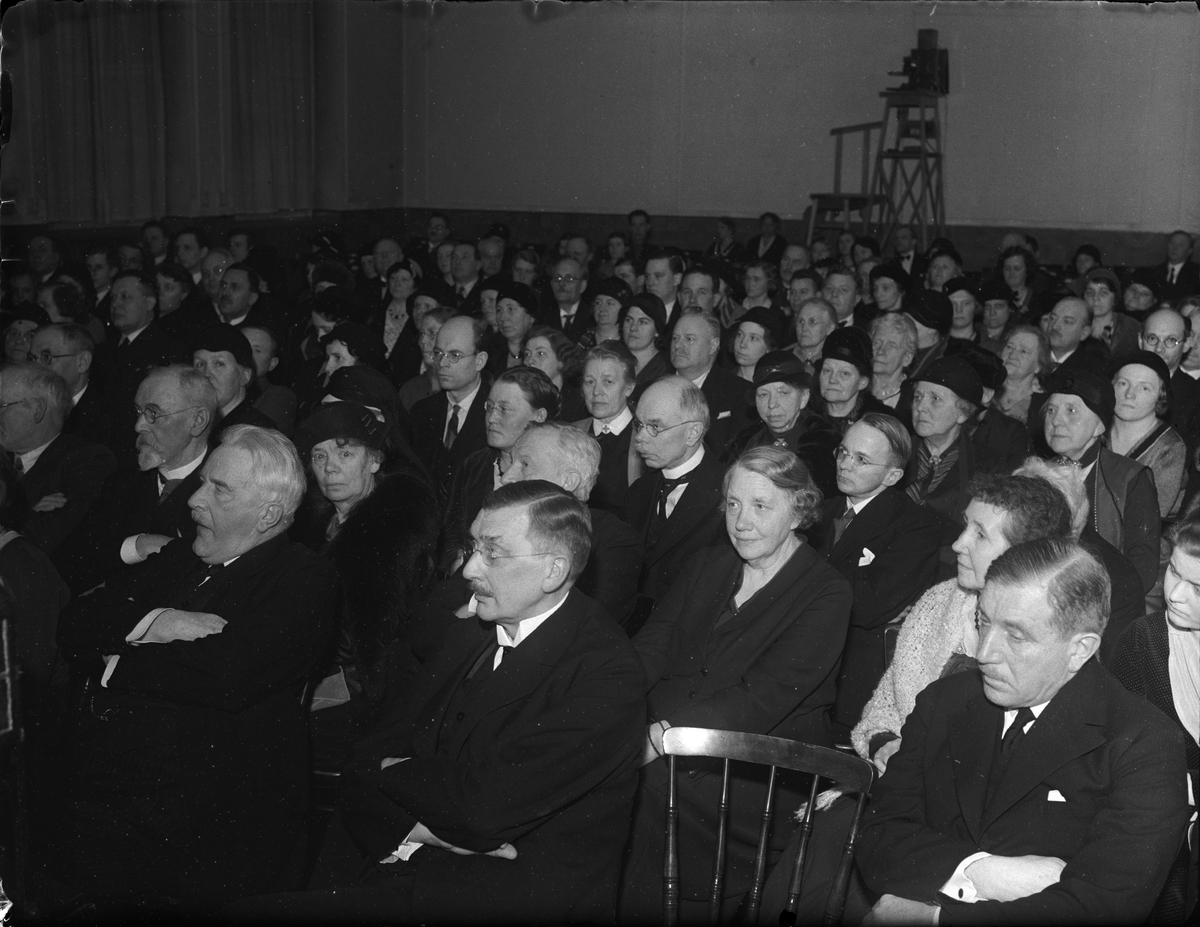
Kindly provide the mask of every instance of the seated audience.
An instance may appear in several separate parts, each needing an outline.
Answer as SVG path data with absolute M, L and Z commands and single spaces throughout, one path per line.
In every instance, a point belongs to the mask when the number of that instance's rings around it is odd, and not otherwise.
M 709 448 L 719 456 L 745 424 L 748 417 L 745 383 L 739 376 L 716 364 L 721 344 L 721 325 L 714 315 L 691 309 L 685 309 L 674 328 L 671 337 L 670 361 L 677 374 L 687 379 L 702 390 L 710 412 L 710 429 L 705 439 Z M 696 276 L 689 274 L 685 281 Z
M 1020 422 L 1027 423 L 1033 398 L 1042 394 L 1041 376 L 1048 374 L 1050 359 L 1050 348 L 1048 338 L 1042 330 L 1035 326 L 1022 324 L 1013 327 L 1006 336 L 1000 356 L 1006 372 L 1003 387 L 994 399 L 994 406 L 1001 413 Z
M 647 671 L 649 714 L 633 828 L 622 875 L 619 914 L 622 923 L 649 923 L 662 915 L 663 818 L 668 788 L 668 764 L 661 759 L 663 733 L 673 726 L 693 726 L 771 735 L 831 746 L 829 716 L 852 599 L 850 587 L 797 533 L 817 521 L 822 497 L 793 453 L 772 446 L 748 450 L 724 475 L 724 526 L 730 543 L 698 552 L 669 588 L 633 642 Z M 691 922 L 705 908 L 711 884 L 711 856 L 717 827 L 713 815 L 722 787 L 710 760 L 679 758 L 678 791 L 682 921 Z M 763 778 L 738 769 L 732 777 L 723 913 L 731 917 L 752 881 L 759 816 L 767 785 Z M 804 785 L 786 775 L 776 788 L 776 815 L 798 806 Z M 777 854 L 784 841 L 781 834 L 772 850 Z
M 417 402 L 441 390 L 438 377 L 438 366 L 434 361 L 432 355 L 438 333 L 445 322 L 454 315 L 454 311 L 443 305 L 424 310 L 417 325 L 419 332 L 418 343 L 421 353 L 421 371 L 399 387 L 399 399 L 405 410 L 410 411 Z
M 1158 574 L 1160 525 L 1158 496 L 1152 472 L 1142 465 L 1105 449 L 1103 440 L 1112 425 L 1115 407 L 1115 394 L 1111 380 L 1084 370 L 1067 370 L 1054 376 L 1049 386 L 1051 392 L 1042 411 L 1044 438 L 1052 453 L 1075 462 L 1085 471 L 1088 497 L 1093 500 L 1092 525 L 1099 535 L 1119 549 L 1137 567 L 1146 594 L 1153 588 Z
M 486 446 L 486 431 L 484 407 L 488 387 L 482 377 L 488 358 L 484 345 L 486 326 L 482 321 L 464 317 L 453 317 L 445 322 L 438 332 L 430 355 L 435 367 L 441 391 L 417 402 L 411 408 L 412 444 L 433 481 L 440 502 L 445 503 L 454 474 L 470 454 Z
M 229 429 L 202 468 L 202 482 L 189 501 L 197 527 L 196 540 L 176 539 L 138 566 L 70 605 L 59 620 L 58 645 L 79 673 L 90 673 L 78 730 L 82 760 L 69 809 L 72 827 L 63 880 L 86 898 L 129 902 L 166 896 L 200 919 L 218 905 L 249 894 L 295 886 L 299 871 L 294 854 L 303 830 L 309 772 L 303 689 L 333 635 L 335 579 L 332 568 L 285 536 L 305 487 L 304 471 L 292 444 L 273 430 L 239 426 Z
M 1108 615 L 1110 585 L 1102 564 L 1074 541 L 1045 538 L 1012 547 L 991 562 L 978 604 L 978 642 L 973 653 L 980 668 L 940 679 L 919 694 L 887 773 L 875 786 L 856 854 L 859 872 L 876 901 L 871 918 L 878 922 L 1140 922 L 1149 914 L 1177 855 L 1187 822 L 1183 736 L 1158 710 L 1127 691 L 1094 659 Z
M 1108 269 L 1098 267 L 1088 272 L 1084 279 L 1085 285 L 1080 295 L 1092 314 L 1091 334 L 1105 344 L 1114 357 L 1137 349 L 1140 330 L 1138 322 L 1122 311 L 1117 311 L 1117 304 L 1122 290 L 1115 272 Z
M 256 408 L 249 390 L 254 386 L 255 366 L 252 347 L 239 328 L 229 325 L 217 325 L 205 330 L 197 341 L 193 357 L 193 366 L 207 378 L 217 392 L 218 402 L 217 421 L 209 437 L 214 444 L 219 443 L 221 435 L 226 428 L 244 424 L 267 428 L 275 428 L 274 421 Z
M 1113 675 L 1132 693 L 1142 696 L 1175 723 L 1184 735 L 1184 755 L 1190 784 L 1189 799 L 1194 815 L 1200 788 L 1200 684 L 1196 669 L 1200 664 L 1200 600 L 1196 594 L 1200 584 L 1200 520 L 1193 511 L 1172 532 L 1173 551 L 1167 566 L 1164 587 L 1166 611 L 1139 616 L 1120 638 L 1111 666 Z M 1197 905 L 1198 843 L 1193 833 L 1182 845 L 1148 922 L 1180 924 L 1194 921 Z
M 472 527 L 472 553 L 463 571 L 474 594 L 458 603 L 465 619 L 446 611 L 441 646 L 401 696 L 393 697 L 374 733 L 358 745 L 342 779 L 338 818 L 331 824 L 311 887 L 324 890 L 243 901 L 230 912 L 231 919 L 242 923 L 353 922 L 512 923 L 610 922 L 645 730 L 644 676 L 635 652 L 621 630 L 591 599 L 572 587 L 588 556 L 590 526 L 585 504 L 543 480 L 506 485 L 491 495 Z
M 289 388 L 272 382 L 269 377 L 280 363 L 280 344 L 272 329 L 257 325 L 242 325 L 239 329 L 241 333 L 250 343 L 254 368 L 253 389 L 258 396 L 253 402 L 254 408 L 266 416 L 274 427 L 290 438 L 294 430 L 297 412 L 297 401 L 295 393 Z
M 546 325 L 535 325 L 528 333 L 522 351 L 522 357 L 526 365 L 543 371 L 559 392 L 559 419 L 569 422 L 578 420 L 586 415 L 586 407 L 582 397 L 580 379 L 582 370 L 583 352 L 560 330 Z
M 972 440 L 963 427 L 976 416 L 982 402 L 983 390 L 979 375 L 964 358 L 947 356 L 925 370 L 914 384 L 912 406 L 912 427 L 916 438 L 906 472 L 904 487 L 910 499 L 927 504 L 942 514 L 951 527 L 959 524 L 969 497 L 967 487 L 977 468 Z
M 806 300 L 799 304 L 794 316 L 794 328 L 797 339 L 793 352 L 802 363 L 810 375 L 814 377 L 822 355 L 826 338 L 837 328 L 837 316 L 832 305 L 818 296 Z
M 981 286 L 978 296 L 981 307 L 981 317 L 977 328 L 979 345 L 1000 357 L 1009 332 L 1017 317 L 1015 304 L 1011 290 L 1001 282 L 992 282 Z
M 1116 402 L 1112 424 L 1108 434 L 1108 449 L 1151 469 L 1157 493 L 1160 517 L 1165 522 L 1178 514 L 1182 504 L 1188 453 L 1184 439 L 1168 423 L 1172 401 L 1171 374 L 1159 355 L 1146 351 L 1137 351 L 1114 359 L 1112 367 L 1112 380 Z
M 1102 340 L 1090 336 L 1092 318 L 1091 311 L 1083 300 L 1073 297 L 1066 297 L 1058 301 L 1053 308 L 1041 321 L 1041 326 L 1046 333 L 1050 344 L 1050 362 L 1047 372 L 1052 374 L 1065 365 L 1070 370 L 1087 369 L 1094 373 L 1101 373 L 1106 370 L 1111 354 Z
M 700 551 L 719 540 L 721 527 L 721 480 L 723 471 L 716 454 L 707 451 L 703 439 L 709 428 L 709 412 L 702 392 L 683 377 L 668 377 L 655 382 L 641 395 L 632 425 L 634 448 L 649 471 L 629 488 L 622 517 L 640 533 L 646 552 L 639 582 L 639 591 L 652 599 L 660 598 Z
M 838 735 L 844 738 L 856 724 L 885 667 L 884 629 L 898 619 L 932 582 L 938 562 L 941 524 L 932 511 L 911 501 L 898 487 L 911 453 L 911 439 L 902 422 L 891 416 L 870 412 L 847 430 L 836 450 L 838 491 L 846 498 L 826 499 L 814 546 L 849 582 L 855 596 L 832 716 Z
M 900 403 L 902 389 L 906 381 L 906 372 L 915 359 L 917 348 L 917 333 L 915 324 L 905 313 L 890 312 L 874 318 L 870 326 L 872 365 L 870 392 L 872 397 L 894 411 Z
M 539 316 L 537 297 L 532 289 L 521 284 L 504 281 L 497 291 L 497 335 L 489 340 L 489 353 L 488 370 L 495 376 L 512 367 L 523 365 L 522 352 L 528 332 L 538 322 Z
M 528 480 L 544 480 L 561 487 L 586 504 L 599 474 L 601 455 L 599 443 L 584 431 L 559 422 L 533 423 L 518 439 L 512 450 L 512 463 L 501 478 L 501 485 Z M 589 505 L 591 524 L 591 550 L 585 567 L 577 578 L 575 587 L 594 600 L 619 624 L 626 626 L 636 604 L 638 575 L 644 551 L 640 538 L 630 526 L 610 512 Z
M 64 379 L 40 364 L 6 364 L 0 373 L 0 449 L 8 453 L 17 475 L 15 506 L 6 527 L 16 530 L 50 556 L 75 531 L 99 497 L 104 483 L 117 467 L 110 449 L 62 430 L 72 404 Z
M 813 480 L 826 498 L 838 496 L 834 467 L 834 451 L 841 435 L 824 416 L 810 408 L 813 383 L 802 365 L 791 352 L 777 351 L 765 355 L 759 360 L 752 389 L 760 424 L 751 424 L 737 435 L 721 455 L 721 463 L 731 463 L 749 448 L 766 445 L 781 447 L 794 452 L 805 465 Z
M 500 486 L 502 477 L 512 464 L 513 447 L 523 432 L 533 424 L 557 418 L 559 395 L 554 385 L 542 371 L 532 367 L 513 367 L 500 374 L 492 384 L 483 406 L 487 446 L 467 456 L 454 475 L 445 509 L 442 561 L 447 573 L 453 573 L 463 558 L 471 526 L 487 495 Z
M 64 424 L 63 431 L 97 443 L 109 443 L 109 414 L 107 398 L 100 384 L 93 381 L 92 371 L 96 350 L 95 342 L 87 330 L 71 322 L 39 327 L 32 337 L 28 354 L 29 360 L 46 366 L 63 378 L 71 398 L 71 407 Z
M 917 354 L 908 373 L 909 381 L 915 381 L 922 372 L 944 356 L 949 340 L 949 333 L 953 319 L 953 308 L 948 298 L 942 293 L 932 290 L 915 290 L 906 296 L 902 309 L 914 323 L 917 330 Z
M 415 470 L 385 466 L 387 425 L 358 403 L 341 401 L 321 405 L 299 428 L 296 447 L 313 478 L 305 524 L 297 526 L 307 547 L 329 559 L 339 578 L 339 640 L 332 667 L 313 694 L 311 728 L 315 765 L 322 769 L 341 769 L 352 741 L 361 737 L 387 690 L 389 647 L 401 643 L 391 657 L 401 657 L 393 672 L 411 671 L 415 666 L 408 658 L 408 616 L 431 583 L 441 518 L 430 486 Z
M 619 341 L 605 341 L 590 349 L 585 357 L 581 386 L 589 417 L 574 423 L 575 427 L 592 434 L 602 448 L 598 479 L 589 500 L 593 507 L 603 509 L 617 515 L 622 515 L 628 489 L 642 474 L 645 465 L 633 445 L 633 413 L 628 403 L 636 384 L 634 371 L 636 360 L 625 344 Z
M 846 326 L 833 331 L 825 340 L 818 372 L 820 403 L 818 407 L 842 435 L 848 427 L 867 413 L 874 412 L 889 414 L 891 409 L 871 395 L 869 389 L 873 368 L 872 345 L 871 339 L 864 329 L 854 326 Z
M 130 439 L 137 451 L 136 465 L 120 467 L 106 482 L 101 495 L 76 533 L 64 545 L 58 560 L 63 578 L 77 596 L 93 588 L 127 564 L 141 563 L 173 539 L 194 540 L 197 531 L 188 502 L 201 483 L 201 468 L 207 456 L 219 409 L 217 391 L 201 370 L 180 365 L 154 369 L 139 387 L 135 402 L 139 413 Z
M 654 381 L 671 373 L 668 355 L 660 351 L 659 339 L 664 336 L 667 326 L 667 316 L 662 300 L 652 293 L 640 293 L 632 297 L 628 306 L 622 309 L 619 319 L 623 341 L 636 358 L 636 378 L 635 399 Z

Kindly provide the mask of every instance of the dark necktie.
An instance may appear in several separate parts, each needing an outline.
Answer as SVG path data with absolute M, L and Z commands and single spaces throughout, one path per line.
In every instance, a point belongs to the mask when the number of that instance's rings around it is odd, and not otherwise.
M 13 454 L 13 466 L 16 474 L 19 480 L 24 475 L 25 470 L 22 456 L 18 454 Z
M 163 479 L 158 501 L 161 505 L 183 480 L 181 479 Z
M 690 473 L 676 479 L 663 478 L 663 484 L 660 491 L 658 503 L 658 514 L 664 520 L 668 517 L 666 508 L 669 496 L 675 489 L 681 486 L 686 486 L 690 479 Z
M 1003 736 L 1001 742 L 1000 750 L 990 773 L 986 800 L 990 804 L 999 785 L 1003 778 L 1010 761 L 1025 736 L 1025 728 L 1036 718 L 1029 707 L 1022 707 L 1018 711 L 1013 722 Z
M 834 520 L 834 547 L 839 543 L 846 529 L 855 516 L 855 511 L 852 507 L 848 507 L 845 512 Z
M 462 407 L 455 403 L 452 407 L 452 413 L 446 427 L 444 439 L 444 446 L 447 450 L 451 449 L 459 433 L 459 414 Z

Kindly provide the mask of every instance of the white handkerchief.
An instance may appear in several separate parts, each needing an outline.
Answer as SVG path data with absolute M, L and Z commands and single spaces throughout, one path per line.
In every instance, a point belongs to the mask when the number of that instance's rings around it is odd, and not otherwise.
M 1066 802 L 1065 798 L 1059 790 L 1051 789 L 1046 799 L 1051 802 Z
M 717 415 L 718 420 L 730 417 L 732 413 L 728 410 L 725 411 L 721 412 Z
M 862 554 L 858 562 L 858 567 L 866 566 L 871 564 L 875 558 L 875 555 L 869 549 L 864 547 Z

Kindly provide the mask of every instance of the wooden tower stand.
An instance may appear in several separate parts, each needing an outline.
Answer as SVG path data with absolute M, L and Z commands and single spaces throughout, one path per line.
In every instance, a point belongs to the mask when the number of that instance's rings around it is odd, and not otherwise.
M 931 240 L 944 234 L 945 216 L 943 184 L 943 158 L 940 101 L 945 94 L 927 90 L 886 90 L 880 94 L 884 100 L 881 137 L 877 152 L 871 192 L 872 224 L 878 229 L 881 243 L 886 243 L 899 225 L 912 225 L 922 248 L 926 248 Z

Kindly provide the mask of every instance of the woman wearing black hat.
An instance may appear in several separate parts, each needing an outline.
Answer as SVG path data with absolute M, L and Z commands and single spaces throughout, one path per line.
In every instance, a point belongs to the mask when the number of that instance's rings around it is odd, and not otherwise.
M 383 476 L 387 426 L 357 402 L 337 402 L 323 405 L 298 428 L 296 444 L 313 477 L 306 506 L 308 517 L 296 525 L 302 541 L 334 562 L 341 582 L 339 647 L 328 674 L 314 694 L 311 719 L 315 766 L 322 769 L 339 769 L 349 746 L 384 699 L 388 675 L 385 659 L 392 644 L 405 641 L 408 615 L 431 583 L 440 519 L 433 491 L 423 478 L 406 469 Z M 409 660 L 406 647 L 393 650 L 393 657 Z
M 633 291 L 625 281 L 615 276 L 610 276 L 600 281 L 592 292 L 591 315 L 594 324 L 580 338 L 579 347 L 585 351 L 598 344 L 611 340 L 621 340 L 621 329 L 620 320 L 622 310 L 629 306 L 633 296 Z
M 722 464 L 730 464 L 749 448 L 772 445 L 793 451 L 806 465 L 825 498 L 838 497 L 834 451 L 840 440 L 840 435 L 830 422 L 809 407 L 813 383 L 802 362 L 791 351 L 774 351 L 763 356 L 757 363 L 753 385 L 748 391 L 763 422 L 750 425 L 737 435 L 722 454 Z
M 1179 513 L 1185 487 L 1187 448 L 1180 434 L 1166 422 L 1170 415 L 1172 396 L 1169 369 L 1161 358 L 1153 352 L 1137 351 L 1117 358 L 1111 369 L 1116 402 L 1113 421 L 1108 436 L 1110 449 L 1151 469 L 1157 489 L 1160 515 L 1163 519 L 1172 518 Z
M 667 356 L 659 350 L 659 339 L 666 328 L 667 321 L 665 305 L 657 295 L 642 292 L 632 297 L 628 306 L 622 309 L 619 318 L 622 340 L 633 354 L 637 362 L 636 371 L 637 385 L 631 401 L 635 404 L 645 388 L 660 377 L 670 374 L 673 370 Z
M 510 368 L 523 365 L 522 352 L 525 340 L 530 329 L 538 320 L 538 299 L 533 289 L 523 284 L 507 280 L 500 283 L 497 290 L 497 310 L 496 315 L 498 331 L 493 348 L 489 350 L 488 369 L 494 376 Z
M 732 351 L 738 375 L 743 379 L 753 383 L 756 365 L 764 355 L 781 349 L 786 336 L 787 320 L 782 311 L 776 308 L 755 306 L 743 314 L 735 323 L 732 345 Z
M 863 330 L 853 326 L 845 326 L 830 333 L 825 340 L 821 359 L 817 366 L 820 402 L 818 407 L 836 429 L 840 438 L 852 424 L 868 412 L 894 415 L 891 408 L 870 394 L 869 387 L 873 370 L 873 350 L 870 336 Z

